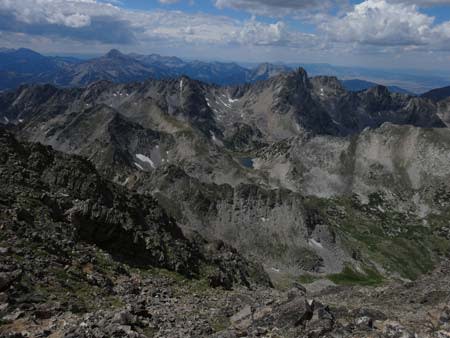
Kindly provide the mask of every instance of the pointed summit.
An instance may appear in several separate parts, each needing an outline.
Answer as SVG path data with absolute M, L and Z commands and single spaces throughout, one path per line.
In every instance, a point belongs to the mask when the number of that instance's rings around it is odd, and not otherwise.
M 372 93 L 374 96 L 379 97 L 383 97 L 391 95 L 389 89 L 385 86 L 381 85 L 377 85 L 367 90 L 368 93 Z
M 307 78 L 308 80 L 308 75 L 306 71 L 303 67 L 299 67 L 296 72 L 297 77 L 301 78 L 306 84 Z
M 108 58 L 122 58 L 126 56 L 118 50 L 117 49 L 113 49 L 109 51 L 105 56 Z
M 288 83 L 288 87 L 295 88 L 301 88 L 305 89 L 310 87 L 310 83 L 307 72 L 304 68 L 301 67 L 296 70 L 290 73 L 288 73 L 287 78 L 289 82 Z

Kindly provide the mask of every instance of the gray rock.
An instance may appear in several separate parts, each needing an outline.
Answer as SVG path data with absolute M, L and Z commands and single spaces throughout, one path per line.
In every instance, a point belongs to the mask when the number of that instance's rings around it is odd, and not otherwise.
M 21 275 L 21 271 L 17 270 L 16 271 L 10 272 L 0 272 L 0 292 L 3 291 L 4 291 L 9 288 L 9 286 L 13 284 L 13 282 L 17 280 L 20 276 Z
M 355 320 L 355 325 L 360 328 L 363 329 L 368 329 L 368 328 L 372 329 L 373 327 L 373 319 L 369 317 L 360 317 Z
M 123 311 L 116 313 L 113 318 L 113 323 L 124 325 L 135 325 L 137 322 L 137 317 L 129 312 L 130 311 Z

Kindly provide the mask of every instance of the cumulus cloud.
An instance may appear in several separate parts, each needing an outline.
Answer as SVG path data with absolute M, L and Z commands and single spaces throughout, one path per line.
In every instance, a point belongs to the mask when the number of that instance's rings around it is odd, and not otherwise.
M 161 41 L 177 43 L 186 42 L 200 44 L 236 44 L 262 46 L 279 45 L 288 46 L 294 46 L 311 40 L 313 36 L 289 30 L 282 21 L 273 24 L 261 23 L 254 18 L 244 22 L 227 17 L 198 13 L 192 14 L 179 11 L 168 11 L 164 10 L 150 11 L 132 11 L 104 2 L 93 0 L 0 0 L 0 30 L 10 32 L 44 36 L 58 36 L 62 38 L 68 38 L 80 41 L 91 40 L 109 44 L 119 44 L 148 43 L 154 41 Z M 173 0 L 160 0 L 166 3 L 173 2 Z
M 354 6 L 353 10 L 340 17 L 336 17 L 328 18 L 327 22 L 322 25 L 322 29 L 328 36 L 331 40 L 339 42 L 356 43 L 369 45 L 388 46 L 426 46 L 426 48 L 444 48 L 444 41 L 448 41 L 450 31 L 449 29 L 450 23 L 446 23 L 439 25 L 435 25 L 434 18 L 420 12 L 417 5 L 400 1 L 384 0 L 367 0 Z M 432 1 L 421 1 L 430 3 Z
M 31 35 L 53 36 L 55 37 L 70 38 L 78 40 L 93 40 L 108 43 L 114 43 L 114 42 L 126 44 L 132 43 L 135 39 L 134 33 L 130 28 L 126 20 L 122 18 L 120 9 L 108 3 L 101 3 L 94 0 L 23 0 L 19 1 L 5 0 L 0 0 L 0 30 L 12 32 L 25 33 Z
M 315 35 L 298 32 L 290 31 L 284 22 L 280 21 L 276 23 L 267 25 L 259 22 L 253 18 L 250 20 L 245 22 L 243 26 L 233 35 L 232 39 L 244 45 L 250 44 L 264 46 L 273 46 L 278 45 L 278 46 L 301 47 L 313 47 L 317 39 Z
M 445 5 L 450 5 L 450 0 L 388 0 L 393 3 L 397 2 L 398 3 L 415 4 L 421 6 L 426 6 Z
M 152 46 L 179 49 L 195 48 L 199 50 L 247 50 L 250 55 L 255 49 L 287 55 L 324 54 L 331 50 L 330 55 L 339 51 L 352 54 L 358 50 L 385 52 L 395 48 L 417 51 L 421 49 L 425 51 L 450 49 L 450 22 L 436 24 L 434 18 L 421 12 L 421 7 L 450 2 L 443 0 L 366 0 L 333 15 L 319 10 L 348 0 L 211 0 L 220 8 L 235 8 L 254 13 L 265 13 L 273 17 L 288 13 L 290 19 L 308 9 L 312 10 L 318 30 L 313 33 L 304 33 L 286 24 L 284 18 L 278 17 L 274 23 L 263 22 L 254 17 L 248 20 L 241 20 L 218 15 L 167 10 L 138 11 L 123 8 L 118 0 L 0 0 L 0 33 L 1 41 L 11 46 L 17 38 L 23 46 L 27 38 L 35 45 L 50 44 L 61 46 L 65 44 L 86 49 L 88 44 L 99 50 L 106 46 L 121 46 L 128 45 L 130 50 L 148 49 Z M 175 0 L 159 0 L 169 4 Z
M 225 8 L 234 8 L 234 9 L 247 11 L 255 14 L 269 16 L 282 16 L 296 14 L 303 11 L 308 10 L 324 9 L 329 8 L 336 4 L 343 3 L 345 2 L 342 0 L 215 0 L 215 6 L 222 9 Z
M 86 11 L 88 6 L 95 3 L 91 0 L 63 1 L 46 0 L 34 1 L 20 1 L 2 0 L 0 3 L 0 11 L 8 13 L 12 15 L 20 22 L 27 24 L 45 23 L 52 24 L 57 24 L 69 27 L 76 28 L 87 26 L 90 24 L 90 19 L 89 15 L 81 13 L 82 10 Z

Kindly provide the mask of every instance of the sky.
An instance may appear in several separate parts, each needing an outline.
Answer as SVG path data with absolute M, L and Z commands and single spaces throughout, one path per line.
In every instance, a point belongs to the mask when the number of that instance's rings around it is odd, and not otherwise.
M 336 65 L 391 68 L 438 69 L 450 71 L 450 0 L 0 0 L 0 48 L 30 48 L 45 54 L 76 55 L 100 55 L 113 48 L 129 53 L 173 55 L 181 57 L 208 60 L 248 62 L 327 63 Z

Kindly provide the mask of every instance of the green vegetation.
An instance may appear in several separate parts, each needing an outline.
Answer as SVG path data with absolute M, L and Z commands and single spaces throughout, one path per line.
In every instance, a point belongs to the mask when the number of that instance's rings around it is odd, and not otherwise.
M 212 318 L 209 320 L 212 330 L 213 328 L 214 332 L 218 332 L 222 331 L 226 329 L 230 326 L 230 321 L 228 317 L 224 316 L 219 316 L 217 317 Z
M 333 230 L 350 252 L 354 252 L 363 263 L 375 262 L 391 273 L 399 273 L 403 278 L 415 279 L 420 275 L 433 269 L 440 256 L 449 255 L 450 240 L 436 235 L 439 229 L 447 224 L 448 215 L 438 216 L 430 216 L 427 223 L 411 213 L 396 211 L 382 193 L 370 194 L 368 204 L 363 204 L 354 196 L 330 199 L 308 198 L 305 204 L 307 208 L 317 211 L 320 216 Z M 356 276 L 348 270 L 342 275 L 333 277 L 339 281 L 356 280 L 362 276 Z
M 298 279 L 297 279 L 299 283 L 304 284 L 310 284 L 322 278 L 320 277 L 309 274 L 306 274 L 299 276 Z
M 350 267 L 346 266 L 342 272 L 337 274 L 329 275 L 327 278 L 336 284 L 341 285 L 357 285 L 374 286 L 383 283 L 383 277 L 379 273 L 374 270 L 368 268 L 364 269 L 364 273 L 359 272 L 355 271 Z
M 146 337 L 151 338 L 155 336 L 158 331 L 158 329 L 151 327 L 146 327 L 142 329 L 143 333 Z

